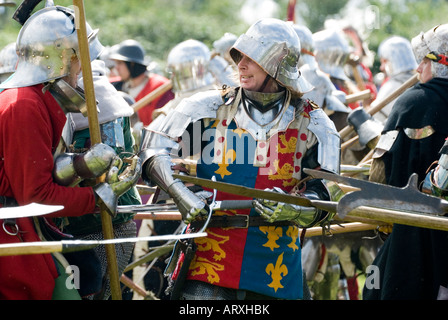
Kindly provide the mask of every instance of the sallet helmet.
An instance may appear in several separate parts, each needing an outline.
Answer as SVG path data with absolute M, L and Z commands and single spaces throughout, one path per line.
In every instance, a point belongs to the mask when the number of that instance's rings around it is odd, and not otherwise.
M 400 36 L 392 36 L 383 41 L 380 45 L 378 51 L 378 56 L 388 61 L 385 64 L 385 70 L 388 76 L 393 76 L 406 71 L 415 70 L 418 66 L 413 53 L 411 44 L 409 40 Z
M 60 6 L 48 6 L 34 13 L 24 24 L 19 32 L 16 44 L 18 59 L 17 67 L 14 74 L 11 78 L 0 85 L 0 88 L 13 88 L 29 86 L 62 78 L 69 74 L 71 63 L 71 58 L 73 54 L 80 56 L 79 51 L 74 11 L 68 8 Z M 90 57 L 91 61 L 97 58 L 101 52 L 103 48 L 97 37 L 98 29 L 94 30 L 87 24 L 87 31 L 89 46 Z
M 215 80 L 209 70 L 209 64 L 211 56 L 211 53 L 208 47 L 203 43 L 197 40 L 189 39 L 178 44 L 171 50 L 167 58 L 167 71 L 170 75 L 171 80 L 173 84 L 173 92 L 185 92 L 194 90 L 213 84 Z
M 300 40 L 301 48 L 301 55 L 299 61 L 299 67 L 305 64 L 308 64 L 314 67 L 317 65 L 314 55 L 314 42 L 312 32 L 307 27 L 302 25 L 294 24 L 293 27 L 298 36 Z
M 241 55 L 244 54 L 254 61 L 269 75 L 273 78 L 281 85 L 297 93 L 304 93 L 310 91 L 313 87 L 305 78 L 301 76 L 298 66 L 301 48 L 300 41 L 292 26 L 292 23 L 273 18 L 266 18 L 258 21 L 249 28 L 246 33 L 240 36 L 230 50 L 230 55 L 237 65 L 241 59 Z
M 344 66 L 350 54 L 350 48 L 348 42 L 344 37 L 342 33 L 336 30 L 330 29 L 326 29 L 321 31 L 320 31 L 313 34 L 313 38 L 315 47 L 315 56 L 321 70 L 328 74 L 332 77 L 343 80 L 348 80 L 348 78 L 344 71 Z

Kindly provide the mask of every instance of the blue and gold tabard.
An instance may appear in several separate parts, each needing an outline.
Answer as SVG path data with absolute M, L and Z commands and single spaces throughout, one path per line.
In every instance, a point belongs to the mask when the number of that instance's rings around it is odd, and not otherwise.
M 299 229 L 295 226 L 262 226 L 245 228 L 207 228 L 208 237 L 195 239 L 197 250 L 189 270 L 188 279 L 204 281 L 219 286 L 238 289 L 243 289 L 282 299 L 300 299 L 303 295 L 301 256 Z M 219 120 L 212 121 L 205 130 L 213 133 L 206 135 L 213 137 L 203 151 L 197 166 L 197 177 L 210 179 L 213 175 L 219 181 L 260 189 L 279 187 L 288 193 L 296 184 L 295 173 L 300 172 L 301 159 L 314 140 L 314 136 L 307 130 L 308 112 L 302 111 L 302 115 L 295 118 L 285 131 L 276 133 L 266 141 L 258 141 L 248 132 L 237 127 L 235 121 Z M 218 211 L 213 215 L 259 215 L 254 209 Z M 235 200 L 247 198 L 236 195 L 217 192 L 217 200 L 231 199 Z M 219 157 L 222 161 L 216 161 Z

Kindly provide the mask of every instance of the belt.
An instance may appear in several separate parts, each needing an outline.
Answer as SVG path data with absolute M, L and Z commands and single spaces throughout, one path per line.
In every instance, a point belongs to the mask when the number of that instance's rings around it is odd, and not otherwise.
M 4 207 L 13 207 L 18 206 L 18 205 L 17 201 L 13 198 L 4 196 L 0 196 L 0 204 Z
M 266 221 L 263 217 L 257 216 L 239 215 L 234 216 L 215 216 L 211 218 L 208 227 L 227 228 L 244 228 L 264 226 L 297 226 L 297 224 L 291 221 L 281 221 L 270 223 Z M 194 228 L 200 228 L 204 223 L 204 221 L 195 221 L 190 224 Z

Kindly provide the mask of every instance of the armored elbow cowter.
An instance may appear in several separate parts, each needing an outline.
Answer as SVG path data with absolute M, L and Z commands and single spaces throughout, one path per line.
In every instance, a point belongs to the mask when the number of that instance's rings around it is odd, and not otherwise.
M 189 223 L 199 215 L 208 213 L 206 209 L 206 203 L 191 191 L 178 179 L 174 179 L 172 175 L 172 165 L 171 157 L 167 154 L 157 154 L 148 159 L 148 163 L 145 167 L 145 175 L 155 184 L 170 195 L 178 207 L 184 221 Z
M 63 186 L 70 186 L 72 187 L 78 185 L 82 180 L 95 178 L 105 174 L 114 162 L 120 162 L 121 160 L 117 155 L 113 148 L 103 143 L 99 143 L 90 148 L 86 153 L 65 153 L 61 154 L 55 159 L 54 164 L 53 176 L 56 183 Z M 121 166 L 120 164 L 115 166 Z

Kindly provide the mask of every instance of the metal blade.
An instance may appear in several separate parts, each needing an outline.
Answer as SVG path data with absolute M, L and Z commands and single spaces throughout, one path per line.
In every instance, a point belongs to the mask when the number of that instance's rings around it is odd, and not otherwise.
M 173 203 L 166 203 L 164 204 L 155 204 L 133 205 L 125 205 L 117 206 L 117 213 L 153 213 L 174 212 L 178 211 L 177 205 Z M 213 208 L 214 211 L 219 210 L 233 210 L 251 208 L 252 206 L 252 200 L 223 200 L 221 201 L 215 201 Z
M 167 203 L 165 204 L 155 204 L 133 205 L 121 205 L 117 206 L 117 213 L 143 213 L 141 212 L 148 213 L 159 212 L 178 211 L 177 207 L 175 204 Z
M 442 199 L 423 193 L 418 189 L 417 182 L 417 174 L 412 174 L 406 186 L 402 188 L 342 176 L 326 172 L 308 169 L 304 169 L 304 172 L 312 177 L 324 179 L 352 186 L 361 189 L 358 191 L 353 191 L 346 194 L 339 200 L 337 208 L 338 215 L 343 218 L 351 211 L 358 207 L 363 206 L 391 209 L 401 211 L 432 214 L 437 215 L 443 215 L 448 212 L 448 202 Z
M 20 218 L 38 216 L 44 215 L 58 211 L 63 209 L 65 207 L 61 205 L 47 205 L 32 203 L 27 205 L 15 207 L 8 207 L 0 208 L 0 219 L 7 219 Z

